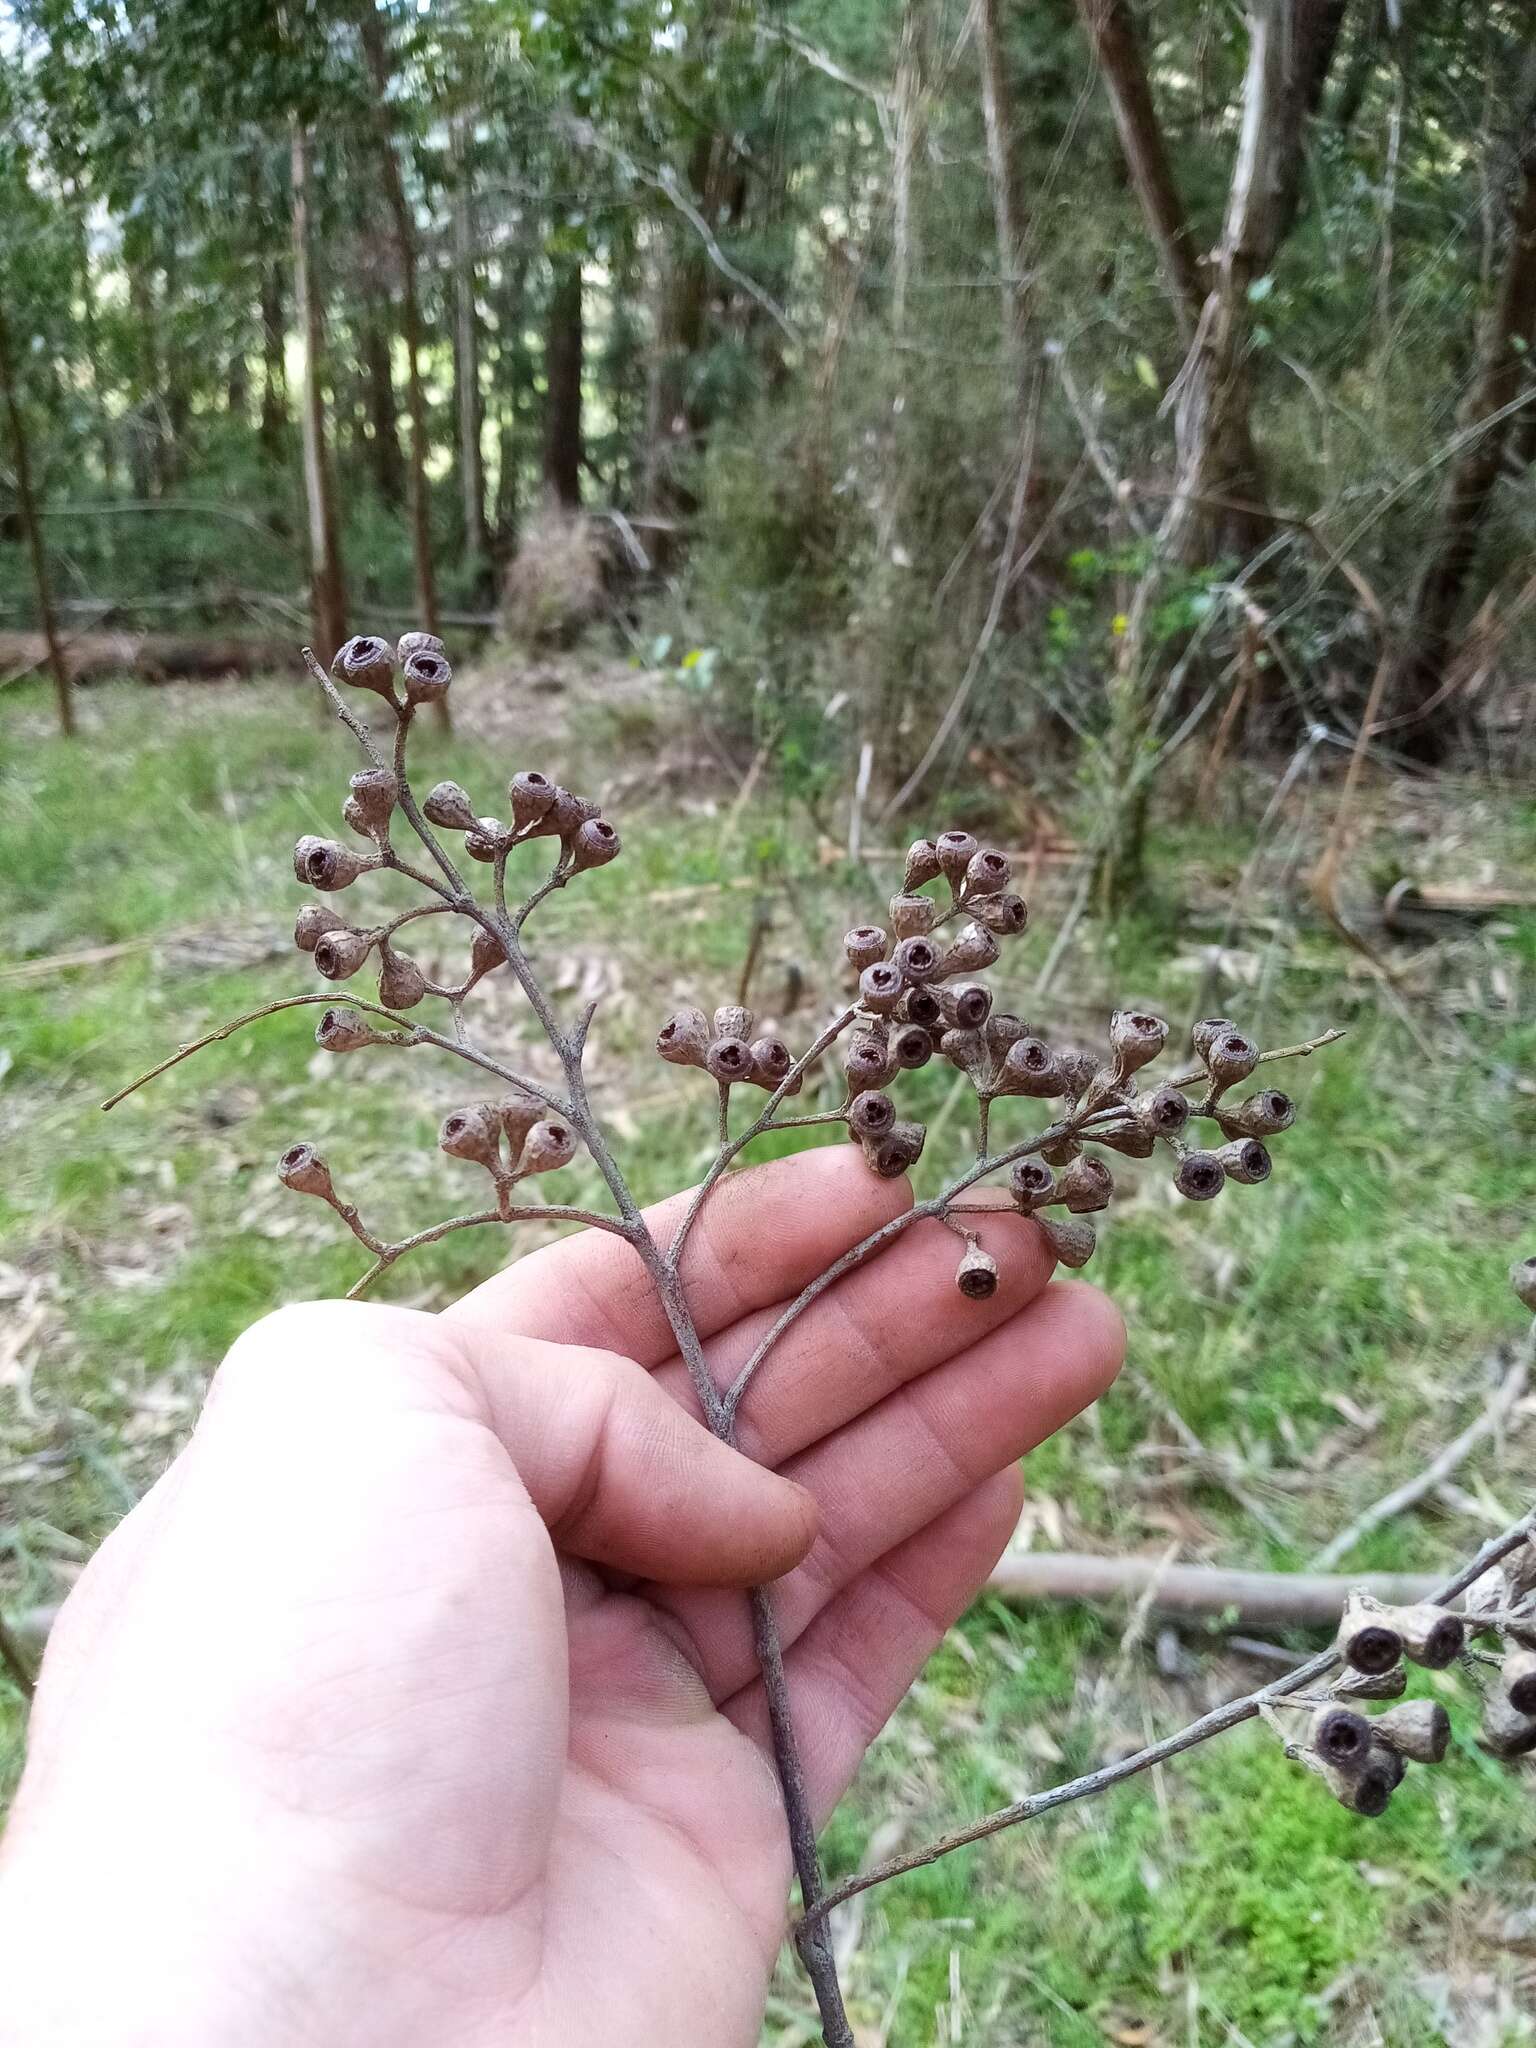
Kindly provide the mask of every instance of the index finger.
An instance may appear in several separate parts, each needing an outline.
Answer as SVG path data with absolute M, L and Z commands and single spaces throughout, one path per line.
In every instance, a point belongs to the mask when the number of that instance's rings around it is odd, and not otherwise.
M 699 1335 L 705 1339 L 754 1311 L 793 1297 L 838 1257 L 912 1205 L 907 1180 L 882 1180 L 871 1172 L 856 1145 L 829 1145 L 724 1176 L 707 1199 L 685 1245 L 680 1277 Z M 588 1229 L 541 1248 L 503 1270 L 443 1313 L 450 1321 L 476 1329 L 607 1349 L 654 1367 L 676 1353 L 676 1341 L 651 1276 L 634 1247 L 613 1234 Z M 665 1249 L 694 1196 L 686 1191 L 643 1212 L 652 1237 Z

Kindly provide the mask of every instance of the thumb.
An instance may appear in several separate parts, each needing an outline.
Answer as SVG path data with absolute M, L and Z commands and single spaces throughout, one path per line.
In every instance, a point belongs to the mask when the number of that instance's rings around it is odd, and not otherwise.
M 719 1441 L 636 1363 L 617 1354 L 459 1326 L 454 1341 L 492 1430 L 506 1448 L 535 1507 L 559 1546 L 578 1557 L 664 1582 L 700 1585 L 751 1585 L 777 1578 L 804 1558 L 816 1536 L 816 1506 L 807 1491 Z

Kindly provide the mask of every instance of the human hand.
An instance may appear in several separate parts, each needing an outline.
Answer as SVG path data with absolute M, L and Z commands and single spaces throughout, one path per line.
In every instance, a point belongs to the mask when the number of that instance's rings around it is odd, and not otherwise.
M 527 1256 L 441 1315 L 341 1303 L 291 1307 L 255 1326 L 230 1351 L 190 1445 L 95 1557 L 59 1616 L 38 1688 L 27 1767 L 0 1862 L 0 2041 L 36 2048 L 638 2048 L 749 2048 L 758 2038 L 768 1975 L 784 1932 L 789 1856 L 742 1587 L 771 1578 L 809 1791 L 823 1820 L 924 1661 L 987 1575 L 1018 1515 L 1018 1458 L 1104 1390 L 1122 1355 L 1119 1317 L 1094 1289 L 1054 1283 L 1038 1227 L 991 1213 L 978 1226 L 1003 1267 L 998 1294 L 978 1305 L 955 1295 L 953 1236 L 923 1223 L 825 1293 L 772 1353 L 740 1414 L 741 1457 L 709 1437 L 646 1274 L 623 1240 L 588 1231 Z M 714 1370 L 723 1385 L 783 1302 L 911 1198 L 843 1147 L 814 1151 L 724 1181 L 690 1239 L 684 1278 Z M 652 1216 L 663 1242 L 679 1209 Z

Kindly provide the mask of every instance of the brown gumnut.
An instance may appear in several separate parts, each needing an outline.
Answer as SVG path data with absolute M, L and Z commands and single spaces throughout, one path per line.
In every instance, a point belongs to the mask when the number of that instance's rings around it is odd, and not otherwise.
M 986 1300 L 996 1294 L 999 1282 L 998 1262 L 978 1244 L 969 1244 L 958 1264 L 955 1275 L 955 1287 L 965 1298 L 972 1300 Z
M 1132 1112 L 1153 1137 L 1170 1138 L 1179 1134 L 1188 1122 L 1190 1112 L 1188 1100 L 1181 1091 L 1165 1083 L 1137 1101 Z
M 1082 1145 L 1073 1137 L 1063 1136 L 1041 1145 L 1039 1157 L 1057 1170 L 1063 1169 L 1082 1154 Z
M 1056 1056 L 1044 1042 L 1032 1036 L 1016 1039 L 1007 1049 L 1001 1067 L 1001 1092 L 1028 1096 L 1040 1099 L 1055 1097 L 1063 1093 L 1063 1079 Z
M 920 1024 L 910 1023 L 900 1027 L 893 1036 L 891 1043 L 891 1053 L 898 1069 L 910 1071 L 920 1069 L 933 1057 L 934 1043 L 931 1031 Z
M 1492 1689 L 1484 1697 L 1479 1742 L 1484 1749 L 1501 1760 L 1512 1760 L 1536 1750 L 1536 1716 L 1520 1712 L 1502 1690 Z
M 1101 1065 L 1096 1068 L 1082 1097 L 1080 1106 L 1085 1112 L 1108 1107 L 1129 1106 L 1136 1093 L 1136 1084 L 1130 1077 L 1121 1075 L 1114 1066 Z
M 572 864 L 577 871 L 597 868 L 613 860 L 621 850 L 621 837 L 612 825 L 600 818 L 586 820 L 578 829 L 571 842 Z
M 344 819 L 351 828 L 377 838 L 386 835 L 391 814 L 398 799 L 399 789 L 397 778 L 387 769 L 367 769 L 352 774 L 349 785 L 350 793 L 343 810 Z
M 546 1106 L 535 1097 L 516 1089 L 500 1100 L 495 1106 L 508 1147 L 511 1165 L 515 1169 L 520 1162 L 527 1135 L 548 1114 Z
M 446 780 L 435 785 L 422 804 L 423 813 L 429 822 L 446 829 L 468 831 L 476 826 L 477 818 L 467 792 L 455 782 Z
M 1465 1626 L 1460 1616 L 1447 1609 L 1426 1603 L 1407 1606 L 1379 1608 L 1379 1616 L 1399 1635 L 1404 1656 L 1426 1668 L 1438 1670 L 1448 1668 L 1461 1652 L 1465 1641 Z
M 1056 1061 L 1063 1085 L 1060 1092 L 1076 1103 L 1090 1090 L 1100 1070 L 1098 1061 L 1092 1053 L 1080 1048 L 1066 1048 L 1056 1052 Z
M 855 970 L 862 972 L 866 968 L 884 960 L 889 944 L 887 932 L 870 924 L 850 929 L 845 935 L 843 943 L 846 957 Z
M 1030 1035 L 1025 1021 L 1013 1012 L 989 1012 L 985 1028 L 985 1037 L 989 1050 L 1000 1059 L 1004 1057 L 1008 1048 L 1014 1043 Z
M 891 964 L 907 984 L 917 985 L 932 981 L 939 972 L 941 956 L 939 947 L 927 936 L 916 935 L 902 940 L 895 948 Z
M 1096 1233 L 1092 1225 L 1075 1219 L 1058 1219 L 1038 1214 L 1035 1219 L 1043 1232 L 1054 1256 L 1059 1263 L 1072 1270 L 1080 1269 L 1088 1263 L 1096 1247 Z
M 477 930 L 471 947 L 471 970 L 478 979 L 506 962 L 506 952 L 501 940 L 496 934 L 482 927 Z
M 477 819 L 474 827 L 464 835 L 464 850 L 469 857 L 486 864 L 493 863 L 507 843 L 508 835 L 502 821 L 488 814 Z
M 330 931 L 347 928 L 345 921 L 336 910 L 324 905 L 310 904 L 302 907 L 296 917 L 294 929 L 294 943 L 299 950 L 312 954 L 320 938 Z
M 521 832 L 543 819 L 557 801 L 557 786 L 539 771 L 520 771 L 511 778 L 508 787 L 508 800 L 516 830 Z
M 926 1137 L 925 1127 L 919 1124 L 899 1121 L 882 1135 L 863 1141 L 863 1150 L 867 1163 L 880 1178 L 897 1178 L 916 1163 L 921 1154 Z
M 755 1017 L 752 1009 L 738 1004 L 731 1004 L 718 1006 L 713 1014 L 712 1036 L 716 1038 L 732 1037 L 750 1040 L 754 1033 Z
M 320 974 L 329 980 L 345 980 L 358 972 L 366 961 L 373 948 L 373 936 L 347 927 L 338 927 L 324 934 L 312 948 L 315 965 Z
M 883 1087 L 895 1071 L 895 1063 L 884 1030 L 865 1028 L 851 1036 L 845 1048 L 843 1061 L 844 1071 L 851 1092 Z
M 407 701 L 413 704 L 437 702 L 446 696 L 453 679 L 452 667 L 442 654 L 422 648 L 414 651 L 401 662 L 401 675 Z
M 1197 1022 L 1191 1029 L 1191 1042 L 1196 1055 L 1204 1065 L 1207 1060 L 1210 1049 L 1220 1036 L 1234 1032 L 1236 1027 L 1232 1019 L 1224 1017 L 1212 1017 Z
M 985 1042 L 979 1031 L 952 1026 L 937 1034 L 937 1049 L 940 1055 L 964 1071 L 974 1076 L 987 1062 Z
M 1168 1026 L 1164 1020 L 1146 1012 L 1118 1010 L 1112 1014 L 1110 1026 L 1110 1044 L 1116 1070 L 1123 1076 L 1135 1073 L 1160 1055 L 1167 1038 Z
M 499 1107 L 486 1101 L 465 1106 L 448 1113 L 440 1127 L 438 1142 L 440 1149 L 449 1155 L 480 1164 L 493 1173 L 500 1173 L 502 1165 L 500 1145 L 502 1125 Z
M 1007 892 L 994 896 L 967 898 L 966 909 L 973 921 L 995 934 L 1003 936 L 1016 936 L 1025 930 L 1028 922 L 1028 910 L 1024 899 L 1015 893 Z
M 865 1009 L 878 1016 L 886 1016 L 894 1011 L 902 993 L 904 984 L 901 972 L 892 962 L 877 961 L 864 968 L 860 976 L 859 989 L 860 1002 Z
M 383 950 L 378 985 L 379 1002 L 391 1010 L 409 1009 L 420 1003 L 427 993 L 425 976 L 416 962 L 409 956 L 386 946 Z
M 859 1140 L 874 1139 L 884 1136 L 896 1126 L 895 1106 L 889 1095 L 877 1090 L 869 1090 L 856 1095 L 848 1106 L 847 1119 L 850 1131 Z
M 787 1045 L 782 1039 L 770 1035 L 760 1037 L 751 1042 L 752 1068 L 750 1078 L 753 1083 L 768 1092 L 776 1090 L 789 1074 L 794 1064 L 793 1057 Z M 797 1077 L 795 1084 L 787 1093 L 798 1093 L 804 1077 Z
M 1228 1180 L 1245 1185 L 1257 1185 L 1268 1179 L 1272 1170 L 1272 1161 L 1268 1150 L 1257 1139 L 1238 1139 L 1224 1145 L 1215 1153 L 1222 1165 Z
M 967 1031 L 980 1031 L 987 1021 L 991 1011 L 992 993 L 984 984 L 971 982 L 958 984 L 943 990 L 941 998 L 945 1020 L 957 1028 Z
M 1026 1158 L 1016 1163 L 1010 1172 L 1010 1188 L 1016 1204 L 1022 1212 L 1029 1213 L 1038 1208 L 1052 1204 L 1056 1198 L 1056 1177 L 1051 1168 L 1038 1158 Z
M 347 686 L 369 690 L 385 696 L 392 696 L 396 657 L 386 642 L 374 636 L 362 635 L 348 639 L 337 652 L 332 661 L 331 674 L 334 680 Z
M 1156 1148 L 1156 1141 L 1151 1131 L 1138 1121 L 1124 1123 L 1118 1127 L 1095 1128 L 1092 1141 L 1124 1157 L 1143 1159 L 1151 1157 Z
M 1215 1038 L 1205 1056 L 1205 1064 L 1217 1087 L 1226 1088 L 1247 1079 L 1259 1062 L 1259 1048 L 1241 1031 L 1233 1030 Z
M 1411 1761 L 1433 1765 L 1443 1761 L 1448 1751 L 1451 1729 L 1449 1716 L 1444 1706 L 1434 1700 L 1418 1699 L 1393 1708 L 1371 1720 L 1369 1726 L 1373 1737 Z
M 549 1119 L 534 1124 L 525 1138 L 520 1167 L 522 1174 L 531 1175 L 557 1170 L 569 1164 L 575 1155 L 577 1143 L 574 1131 L 563 1120 Z
M 1394 1787 L 1392 1772 L 1381 1759 L 1372 1756 L 1365 1766 L 1357 1770 L 1345 1771 L 1319 1758 L 1312 1759 L 1312 1767 L 1339 1803 L 1362 1817 L 1375 1818 L 1384 1813 L 1389 1805 Z
M 936 879 L 941 870 L 938 855 L 933 843 L 927 839 L 919 839 L 910 846 L 905 858 L 903 874 L 903 891 L 909 893 Z
M 941 1028 L 944 1020 L 944 1008 L 939 994 L 935 989 L 925 986 L 908 987 L 902 997 L 896 1014 L 901 1019 L 931 1031 Z
M 1200 1150 L 1190 1150 L 1181 1161 L 1173 1183 L 1180 1194 L 1193 1201 L 1208 1201 L 1219 1195 L 1226 1181 L 1226 1169 L 1222 1160 L 1216 1153 Z
M 962 883 L 971 860 L 978 849 L 978 842 L 972 834 L 962 831 L 950 831 L 942 834 L 933 842 L 940 869 L 953 886 L 958 888 Z
M 333 1187 L 331 1175 L 324 1159 L 313 1146 L 307 1143 L 298 1143 L 287 1149 L 278 1161 L 277 1170 L 280 1179 L 289 1189 L 327 1200 L 333 1199 Z
M 546 816 L 553 830 L 563 840 L 570 840 L 582 825 L 598 815 L 599 807 L 596 802 L 561 788 L 557 792 L 554 802 Z
M 1320 1758 L 1341 1770 L 1356 1770 L 1365 1764 L 1372 1742 L 1372 1723 L 1368 1718 L 1347 1708 L 1328 1706 L 1318 1709 L 1312 1717 L 1308 1739 L 1311 1747 Z
M 1090 1214 L 1106 1208 L 1113 1197 L 1114 1185 L 1112 1173 L 1102 1160 L 1085 1154 L 1070 1162 L 1059 1176 L 1057 1197 L 1072 1214 Z
M 1510 1283 L 1521 1305 L 1536 1313 L 1536 1255 L 1513 1264 L 1509 1272 Z
M 1289 1128 L 1295 1119 L 1296 1105 L 1291 1097 L 1278 1089 L 1265 1089 L 1237 1104 L 1226 1106 L 1216 1112 L 1216 1121 L 1224 1136 L 1230 1139 L 1244 1137 L 1262 1139 L 1279 1133 Z
M 322 1011 L 315 1030 L 316 1043 L 324 1050 L 333 1054 L 340 1054 L 361 1049 L 374 1042 L 375 1033 L 358 1012 L 348 1007 L 339 1006 Z
M 1346 1670 L 1329 1688 L 1335 1696 L 1341 1698 L 1377 1700 L 1400 1698 L 1408 1686 L 1406 1668 L 1400 1662 L 1381 1672 L 1369 1673 L 1357 1670 Z
M 293 859 L 295 876 L 299 882 L 326 893 L 343 889 L 377 864 L 374 856 L 365 857 L 334 841 L 312 835 L 303 835 L 295 845 Z
M 912 894 L 897 894 L 890 898 L 888 907 L 891 927 L 899 941 L 914 937 L 924 937 L 932 931 L 938 916 L 938 906 L 931 897 Z
M 706 1050 L 705 1063 L 707 1070 L 718 1083 L 728 1086 L 750 1080 L 753 1062 L 750 1044 L 744 1038 L 729 1036 L 714 1038 Z
M 1510 1652 L 1505 1656 L 1501 1672 L 1501 1681 L 1505 1692 L 1517 1710 L 1528 1715 L 1536 1715 L 1536 1652 L 1528 1648 L 1520 1648 Z
M 1006 889 L 1011 877 L 1011 867 L 1007 858 L 1001 851 L 991 848 L 981 848 L 971 857 L 964 874 L 963 887 L 966 894 L 986 898 L 995 897 Z
M 1360 1672 L 1373 1676 L 1386 1674 L 1401 1662 L 1404 1646 L 1402 1636 L 1387 1613 L 1355 1594 L 1346 1601 L 1335 1646 L 1345 1663 Z
M 402 634 L 396 644 L 396 653 L 402 664 L 414 653 L 425 652 L 441 656 L 446 652 L 444 641 L 438 635 L 420 629 Z
M 946 980 L 960 974 L 968 975 L 983 971 L 995 964 L 1000 954 L 999 942 L 992 932 L 979 923 L 972 922 L 963 926 L 944 955 L 939 971 L 939 977 Z

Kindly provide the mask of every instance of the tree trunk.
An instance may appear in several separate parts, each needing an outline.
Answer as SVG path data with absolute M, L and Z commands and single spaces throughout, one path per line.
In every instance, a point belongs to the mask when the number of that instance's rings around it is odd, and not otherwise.
M 583 450 L 582 399 L 583 323 L 581 257 L 564 253 L 553 258 L 553 281 L 547 313 L 545 355 L 546 403 L 543 466 L 544 483 L 556 502 L 566 509 L 576 509 L 580 506 Z
M 898 341 L 905 337 L 910 283 L 918 257 L 915 247 L 917 228 L 913 215 L 914 173 L 923 124 L 923 41 L 922 0 L 905 0 L 895 76 L 895 139 L 893 173 L 893 221 L 891 326 Z
M 679 455 L 689 447 L 702 420 L 692 391 L 694 366 L 704 338 L 709 286 L 707 258 L 696 237 L 672 227 L 659 263 L 655 289 L 655 337 L 647 383 L 645 451 L 641 501 L 650 516 L 671 523 L 695 510 L 694 498 L 679 478 Z M 713 229 L 715 201 L 713 162 L 716 137 L 703 129 L 696 136 L 688 158 L 688 181 L 693 202 Z M 674 552 L 672 533 L 663 526 L 652 538 L 653 559 L 665 570 Z
M 1436 534 L 1418 575 L 1403 646 L 1385 701 L 1389 720 L 1408 720 L 1416 751 L 1435 757 L 1442 752 L 1456 715 L 1455 702 L 1435 697 L 1452 650 L 1456 620 L 1464 602 L 1515 414 L 1501 421 L 1497 415 L 1519 397 L 1528 362 L 1523 340 L 1536 329 L 1536 135 L 1527 127 L 1511 208 L 1510 238 L 1498 301 L 1484 330 L 1473 390 L 1462 421 L 1471 436 L 1445 479 Z
M 263 376 L 258 438 L 263 455 L 273 464 L 280 464 L 284 458 L 288 424 L 288 398 L 286 364 L 286 344 L 281 267 L 275 255 L 263 265 L 260 286 Z
M 484 405 L 481 384 L 480 330 L 477 301 L 476 221 L 471 162 L 465 144 L 462 123 L 455 122 L 453 134 L 455 166 L 458 180 L 453 209 L 455 272 L 455 374 L 458 429 L 458 464 L 466 553 L 477 566 L 477 578 L 485 575 L 490 559 L 483 452 Z
M 384 503 L 393 507 L 404 506 L 407 496 L 406 470 L 400 443 L 398 413 L 391 358 L 391 338 L 387 316 L 371 308 L 363 317 L 361 327 L 365 405 L 369 424 L 369 453 L 375 487 Z
M 1026 357 L 1030 296 L 1025 247 L 1027 209 L 1018 172 L 1014 144 L 1011 97 L 997 15 L 997 0 L 977 0 L 976 23 L 982 104 L 997 252 L 1004 357 L 1009 366 L 1007 384 L 1017 391 Z
M 309 175 L 307 137 L 302 127 L 294 124 L 291 147 L 293 267 L 296 310 L 304 342 L 302 417 L 303 460 L 310 550 L 312 627 L 315 654 L 327 666 L 346 636 L 346 593 L 321 387 L 324 346 L 323 311 L 311 272 L 309 233 Z
M 3 298 L 0 294 L 0 388 L 9 424 L 18 509 L 30 557 L 39 622 L 46 645 L 53 680 L 60 731 L 66 737 L 73 737 L 76 729 L 71 681 L 58 637 L 38 509 L 33 492 L 29 444 L 15 380 L 16 372 Z
M 523 337 L 526 258 L 520 252 L 503 258 L 497 298 L 498 341 L 494 385 L 499 416 L 497 436 L 497 471 L 494 535 L 498 557 L 505 561 L 515 552 L 520 514 L 520 467 L 523 447 L 522 416 L 531 379 Z

